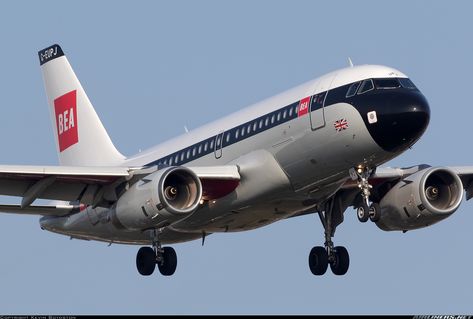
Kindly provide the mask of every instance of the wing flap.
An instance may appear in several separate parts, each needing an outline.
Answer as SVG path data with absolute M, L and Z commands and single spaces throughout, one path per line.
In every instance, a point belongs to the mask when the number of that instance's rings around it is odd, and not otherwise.
M 224 197 L 234 191 L 238 186 L 240 182 L 240 174 L 236 165 L 229 165 L 225 166 L 219 166 L 197 167 L 189 167 L 200 179 L 202 183 L 203 193 L 203 200 L 212 200 Z
M 86 167 L 64 166 L 32 166 L 0 165 L 0 179 L 26 180 L 29 181 L 42 179 L 49 176 L 55 176 L 58 181 L 70 182 L 74 182 L 78 181 L 88 183 L 109 183 L 120 177 L 129 177 L 131 168 L 125 167 Z
M 240 180 L 240 176 L 237 165 L 227 165 L 225 166 L 209 166 L 191 167 L 187 167 L 190 169 L 201 179 L 229 180 Z
M 0 212 L 4 213 L 23 214 L 29 215 L 50 216 L 55 216 L 59 217 L 66 216 L 79 211 L 81 207 L 74 205 L 39 205 L 24 207 L 20 205 L 0 205 Z

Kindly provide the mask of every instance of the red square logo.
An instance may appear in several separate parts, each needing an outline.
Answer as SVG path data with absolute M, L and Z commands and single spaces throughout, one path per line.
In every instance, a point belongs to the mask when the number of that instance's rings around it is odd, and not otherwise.
M 305 115 L 308 113 L 309 109 L 310 100 L 310 96 L 300 100 L 300 101 L 298 109 L 298 117 Z
M 63 95 L 54 100 L 55 115 L 59 145 L 60 153 L 78 142 L 78 123 L 77 112 L 76 89 Z

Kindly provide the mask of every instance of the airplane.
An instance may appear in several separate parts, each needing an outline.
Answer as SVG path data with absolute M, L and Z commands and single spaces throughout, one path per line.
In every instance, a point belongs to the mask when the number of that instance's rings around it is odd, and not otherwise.
M 360 222 L 371 221 L 384 231 L 409 231 L 429 226 L 449 217 L 458 209 L 465 193 L 468 200 L 473 196 L 473 167 L 433 167 L 423 164 L 405 168 L 380 167 L 410 148 L 420 139 L 429 124 L 430 108 L 426 98 L 406 75 L 393 68 L 377 65 L 350 66 L 324 75 L 132 156 L 126 157 L 115 148 L 61 47 L 55 44 L 38 52 L 60 165 L 56 166 L 34 166 L 0 165 L 0 195 L 21 197 L 21 203 L 16 205 L 0 205 L 0 212 L 39 215 L 42 229 L 79 239 L 100 241 L 109 243 L 142 245 L 136 256 L 136 266 L 140 275 L 149 276 L 158 268 L 163 276 L 174 275 L 177 265 L 177 254 L 170 244 L 202 239 L 202 245 L 208 235 L 217 233 L 246 231 L 265 226 L 280 220 L 308 214 L 318 214 L 324 229 L 325 245 L 312 247 L 308 259 L 310 271 L 317 276 L 325 275 L 329 265 L 334 275 L 346 275 L 350 262 L 348 251 L 344 246 L 335 246 L 333 239 L 337 228 L 343 221 L 346 208 L 353 207 Z M 38 199 L 53 200 L 47 205 L 33 204 Z

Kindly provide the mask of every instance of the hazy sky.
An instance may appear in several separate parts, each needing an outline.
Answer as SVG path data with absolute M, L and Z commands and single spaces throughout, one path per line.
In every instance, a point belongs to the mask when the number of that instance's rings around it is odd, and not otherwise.
M 37 51 L 58 42 L 64 50 L 116 146 L 125 154 L 130 155 L 183 132 L 185 125 L 190 129 L 333 70 L 348 66 L 348 56 L 357 64 L 382 64 L 396 68 L 408 75 L 427 97 L 431 107 L 431 123 L 423 138 L 409 151 L 391 162 L 389 166 L 408 166 L 424 163 L 435 165 L 473 165 L 471 120 L 473 116 L 472 87 L 473 61 L 472 23 L 473 2 L 469 1 L 237 1 L 13 1 L 2 3 L 0 10 L 0 144 L 2 148 L 0 164 L 57 165 L 57 159 Z M 308 253 L 313 246 L 323 244 L 323 229 L 316 215 L 294 218 L 249 232 L 209 235 L 203 248 L 198 241 L 175 245 L 178 256 L 178 267 L 174 276 L 167 278 L 157 274 L 147 277 L 139 276 L 135 266 L 136 246 L 124 246 L 75 240 L 41 230 L 35 216 L 0 215 L 0 314 L 84 314 L 103 313 L 126 314 L 196 313 L 349 314 L 473 313 L 473 202 L 467 202 L 447 220 L 428 228 L 406 233 L 382 232 L 373 223 L 360 224 L 353 209 L 346 210 L 344 223 L 337 229 L 335 244 L 346 246 L 350 253 L 351 263 L 348 275 L 341 277 L 328 273 L 322 277 L 313 277 L 308 268 Z

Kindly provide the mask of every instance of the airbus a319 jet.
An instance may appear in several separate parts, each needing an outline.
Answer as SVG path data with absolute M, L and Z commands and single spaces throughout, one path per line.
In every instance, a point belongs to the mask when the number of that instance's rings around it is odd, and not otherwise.
M 0 205 L 0 212 L 40 215 L 40 225 L 42 229 L 76 238 L 114 243 L 144 245 L 138 251 L 135 262 L 140 275 L 149 276 L 158 268 L 163 276 L 173 275 L 177 265 L 175 249 L 166 245 L 204 238 L 214 233 L 247 231 L 284 219 L 307 214 L 318 214 L 324 229 L 325 245 L 313 247 L 308 256 L 309 268 L 314 275 L 325 275 L 329 265 L 334 275 L 345 275 L 349 267 L 349 255 L 346 248 L 335 245 L 333 240 L 336 229 L 344 220 L 344 213 L 349 206 L 354 208 L 361 223 L 369 220 L 385 231 L 409 231 L 432 225 L 452 215 L 460 205 L 465 193 L 468 200 L 473 196 L 473 167 L 434 167 L 419 165 L 408 168 L 379 167 L 410 148 L 422 135 L 429 124 L 430 108 L 426 98 L 406 75 L 390 67 L 373 65 L 353 66 L 327 74 L 132 156 L 125 157 L 114 146 L 60 46 L 56 44 L 38 52 L 59 159 L 59 166 L 0 166 L 0 195 L 21 196 L 21 205 Z M 49 205 L 34 205 L 36 199 L 55 200 Z

